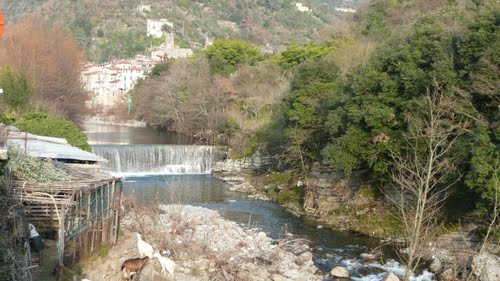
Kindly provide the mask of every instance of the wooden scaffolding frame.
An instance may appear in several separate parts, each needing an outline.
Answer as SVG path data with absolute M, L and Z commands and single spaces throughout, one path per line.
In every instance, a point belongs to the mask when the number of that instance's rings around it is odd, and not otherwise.
M 86 180 L 66 181 L 47 183 L 38 183 L 14 180 L 10 184 L 11 197 L 24 205 L 27 218 L 36 226 L 56 229 L 58 233 L 57 237 L 58 261 L 61 269 L 64 265 L 65 244 L 73 243 L 73 261 L 74 263 L 77 245 L 84 259 L 102 245 L 112 245 L 117 242 L 119 230 L 122 187 L 121 179 L 111 177 L 95 180 Z

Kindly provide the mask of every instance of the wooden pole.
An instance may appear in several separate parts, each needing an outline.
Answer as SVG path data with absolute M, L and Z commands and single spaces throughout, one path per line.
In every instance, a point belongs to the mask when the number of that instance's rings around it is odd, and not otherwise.
M 65 219 L 65 214 L 66 210 L 63 206 L 61 214 L 61 218 L 59 221 L 59 225 L 58 234 L 59 232 L 58 239 L 58 268 L 59 268 L 58 272 L 60 280 L 62 280 L 63 275 L 64 271 L 64 262 L 65 234 L 65 227 L 64 223 Z
M 80 235 L 78 237 L 79 253 L 79 260 L 81 260 L 84 255 L 84 249 L 82 243 L 82 235 L 80 232 Z
M 105 215 L 104 207 L 104 191 L 105 187 L 103 186 L 101 186 L 100 189 L 101 197 L 100 195 L 101 203 L 101 223 L 104 219 L 104 213 Z
M 114 235 L 115 221 L 115 210 L 114 212 L 115 206 L 115 202 L 114 198 L 115 194 L 115 182 L 113 179 L 112 182 L 110 191 L 109 202 L 110 202 L 108 219 L 109 221 L 109 228 L 108 230 L 110 239 L 108 240 L 109 244 L 115 244 L 116 242 Z
M 83 256 L 84 260 L 87 260 L 88 256 L 88 237 L 89 233 L 87 232 L 84 234 L 83 235 L 82 239 L 83 243 L 82 247 L 83 251 Z
M 120 225 L 120 216 L 122 204 L 122 196 L 123 188 L 123 184 L 120 180 L 119 191 L 119 206 L 117 206 L 118 213 L 117 218 L 117 226 L 116 224 L 117 232 L 117 236 L 118 238 L 118 233 Z
M 73 239 L 73 252 L 72 259 L 72 263 L 75 263 L 76 257 L 76 239 Z
M 90 213 L 91 205 L 91 193 L 93 192 L 89 191 L 87 197 L 87 202 L 88 200 L 87 205 L 88 203 L 87 210 L 87 220 L 90 220 L 91 218 L 91 211 Z
M 90 253 L 93 253 L 94 251 L 94 245 L 95 231 L 95 227 L 94 225 L 91 231 L 91 244 Z

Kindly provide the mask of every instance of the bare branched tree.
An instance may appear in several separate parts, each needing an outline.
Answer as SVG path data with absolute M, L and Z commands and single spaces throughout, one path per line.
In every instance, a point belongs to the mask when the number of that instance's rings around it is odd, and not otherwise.
M 466 123 L 463 117 L 455 113 L 455 108 L 459 107 L 458 101 L 446 96 L 442 90 L 438 89 L 433 91 L 428 90 L 425 95 L 412 106 L 407 114 L 407 119 L 409 127 L 400 150 L 390 150 L 394 166 L 391 173 L 391 178 L 397 195 L 389 196 L 399 211 L 399 216 L 402 222 L 407 242 L 408 250 L 406 260 L 407 265 L 404 280 L 409 280 L 411 273 L 420 265 L 420 256 L 419 252 L 424 246 L 425 241 L 431 238 L 437 222 L 442 204 L 447 197 L 450 187 L 458 181 L 461 176 L 454 174 L 456 170 L 451 151 L 458 137 L 465 132 Z
M 307 171 L 307 163 L 308 159 L 304 147 L 304 143 L 307 141 L 311 134 L 311 130 L 305 130 L 295 127 L 286 130 L 286 135 L 288 143 L 287 147 L 285 149 L 285 153 L 283 153 L 282 157 L 284 161 L 292 166 L 298 166 L 300 163 L 300 173 L 303 174 Z
M 42 19 L 32 16 L 28 16 L 10 25 L 2 41 L 2 46 L 0 50 L 0 65 L 10 65 L 15 73 L 20 73 L 26 76 L 27 81 L 35 93 L 30 99 L 31 105 L 36 108 L 41 108 L 55 114 L 61 115 L 77 122 L 82 114 L 86 113 L 84 104 L 87 99 L 87 94 L 84 90 L 80 77 L 80 72 L 84 59 L 84 54 L 74 37 L 64 31 L 62 27 L 46 23 Z

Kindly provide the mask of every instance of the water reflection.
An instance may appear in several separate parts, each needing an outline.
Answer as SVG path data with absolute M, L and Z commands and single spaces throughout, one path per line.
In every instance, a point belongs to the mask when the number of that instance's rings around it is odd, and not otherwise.
M 193 139 L 189 136 L 143 127 L 134 127 L 97 123 L 87 122 L 82 125 L 89 140 L 89 144 L 193 144 Z
M 223 202 L 227 200 L 238 200 L 242 198 L 241 194 L 229 191 L 224 185 L 222 181 L 214 178 L 209 175 L 163 175 L 160 176 L 128 177 L 124 179 L 124 194 L 134 194 L 138 204 L 148 204 L 153 201 L 168 204 L 172 203 L 181 204 L 189 204 L 198 205 L 210 202 L 216 203 Z

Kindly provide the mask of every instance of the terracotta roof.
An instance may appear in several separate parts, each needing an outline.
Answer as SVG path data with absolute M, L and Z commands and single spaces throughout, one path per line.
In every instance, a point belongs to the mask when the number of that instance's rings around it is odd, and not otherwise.
M 87 76 L 97 74 L 100 72 L 98 71 L 95 71 L 91 72 L 85 73 L 83 74 Z

